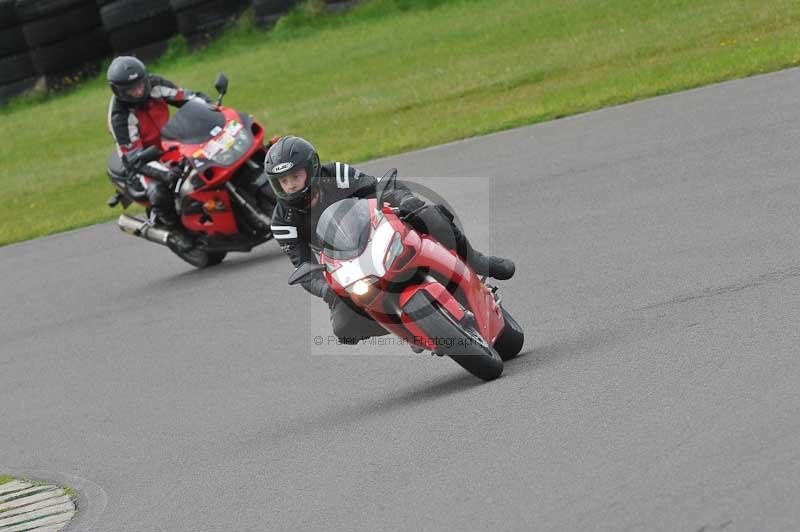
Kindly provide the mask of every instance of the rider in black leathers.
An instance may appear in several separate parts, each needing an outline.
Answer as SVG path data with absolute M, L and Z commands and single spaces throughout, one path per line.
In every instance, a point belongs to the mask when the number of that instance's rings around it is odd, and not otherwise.
M 321 165 L 315 147 L 300 137 L 288 136 L 280 139 L 269 149 L 265 162 L 265 172 L 278 200 L 272 219 L 271 230 L 276 240 L 296 268 L 305 262 L 317 262 L 313 253 L 321 248 L 316 235 L 316 227 L 320 216 L 327 207 L 340 200 L 353 197 L 374 197 L 378 180 L 345 163 L 338 162 Z M 503 280 L 511 278 L 515 270 L 514 263 L 508 259 L 485 255 L 472 248 L 467 238 L 453 221 L 453 215 L 442 205 L 429 205 L 404 187 L 384 193 L 384 201 L 398 208 L 400 213 L 417 230 L 431 235 L 448 248 L 453 249 L 472 267 L 476 274 Z M 325 300 L 331 309 L 331 319 L 334 333 L 342 343 L 354 343 L 372 336 L 387 334 L 386 330 L 347 300 L 339 297 L 329 286 L 321 274 L 302 284 L 307 291 Z

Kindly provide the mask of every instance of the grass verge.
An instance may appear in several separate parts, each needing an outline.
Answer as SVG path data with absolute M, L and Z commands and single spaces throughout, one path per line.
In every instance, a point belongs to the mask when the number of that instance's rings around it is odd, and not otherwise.
M 210 93 L 216 72 L 225 71 L 231 82 L 226 104 L 248 111 L 266 124 L 268 135 L 292 133 L 305 136 L 316 144 L 323 158 L 356 161 L 538 122 L 643 98 L 800 64 L 800 4 L 795 0 L 543 0 L 373 0 L 349 12 L 336 15 L 319 15 L 319 3 L 312 2 L 283 18 L 271 32 L 259 31 L 246 16 L 235 29 L 202 51 L 188 55 L 177 40 L 170 54 L 151 69 L 183 85 Z M 36 102 L 21 100 L 0 111 L 0 186 L 5 200 L 0 220 L 0 245 L 106 220 L 117 215 L 103 204 L 112 190 L 105 177 L 105 158 L 113 147 L 105 126 L 109 92 L 100 77 L 71 92 Z
M 10 482 L 12 479 L 13 481 L 13 477 L 8 476 L 0 475 L 0 485 Z

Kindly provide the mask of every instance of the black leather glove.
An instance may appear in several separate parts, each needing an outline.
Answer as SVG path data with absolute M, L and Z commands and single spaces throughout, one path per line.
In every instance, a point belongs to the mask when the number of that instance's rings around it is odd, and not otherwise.
M 339 299 L 339 297 L 336 293 L 330 286 L 326 284 L 323 290 L 322 299 L 327 303 L 330 310 L 332 310 L 336 304 Z
M 174 189 L 177 182 L 183 174 L 177 167 L 170 167 L 166 170 L 152 167 L 153 166 L 147 166 L 142 169 L 142 173 L 159 180 L 171 190 Z
M 405 217 L 425 207 L 426 203 L 422 200 L 412 194 L 408 194 L 401 200 L 398 206 L 397 206 L 401 216 Z
M 328 305 L 332 309 L 339 297 L 333 289 L 328 285 L 320 271 L 320 275 L 302 283 L 303 288 L 310 293 L 323 299 Z

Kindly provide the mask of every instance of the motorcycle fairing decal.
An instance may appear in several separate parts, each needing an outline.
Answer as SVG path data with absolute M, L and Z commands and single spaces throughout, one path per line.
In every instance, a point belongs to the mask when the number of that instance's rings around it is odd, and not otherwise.
M 208 142 L 203 150 L 204 157 L 211 160 L 222 151 L 230 149 L 234 144 L 236 135 L 243 129 L 243 125 L 233 119 L 225 128 L 220 136 Z

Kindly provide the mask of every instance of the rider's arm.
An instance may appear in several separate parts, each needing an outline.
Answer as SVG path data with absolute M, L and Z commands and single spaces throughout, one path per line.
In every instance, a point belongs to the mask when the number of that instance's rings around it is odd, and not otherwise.
M 125 163 L 126 157 L 135 158 L 136 153 L 144 148 L 140 135 L 139 122 L 134 108 L 122 105 L 116 98 L 112 98 L 109 109 L 108 126 L 111 134 L 117 146 L 118 152 Z M 157 161 L 149 162 L 145 169 L 134 169 L 125 164 L 131 178 L 137 178 L 139 172 L 163 180 L 169 179 L 169 175 L 166 167 Z
M 306 262 L 317 262 L 308 243 L 299 238 L 298 227 L 293 222 L 284 205 L 280 203 L 276 207 L 272 217 L 271 230 L 276 241 L 283 251 L 290 259 L 295 268 Z M 315 296 L 324 298 L 328 289 L 327 284 L 320 271 L 320 275 L 308 281 L 301 283 L 304 289 Z
M 124 105 L 119 102 L 116 97 L 112 97 L 110 104 L 108 119 L 108 124 L 109 130 L 117 146 L 119 153 L 122 155 L 143 147 L 140 135 L 139 122 L 134 109 Z
M 374 197 L 377 192 L 378 179 L 363 172 L 345 163 L 336 162 L 329 165 L 336 178 L 337 187 L 350 189 L 350 197 L 366 198 Z M 393 206 L 400 208 L 402 213 L 409 213 L 424 205 L 424 201 L 418 198 L 402 184 L 398 183 L 397 188 L 386 192 L 383 197 L 386 202 Z
M 180 107 L 188 101 L 198 97 L 207 101 L 207 99 L 188 89 L 180 88 L 169 80 L 157 75 L 150 75 L 151 87 L 150 97 L 162 99 L 172 106 Z

